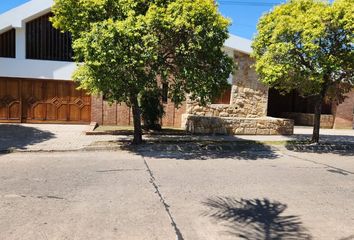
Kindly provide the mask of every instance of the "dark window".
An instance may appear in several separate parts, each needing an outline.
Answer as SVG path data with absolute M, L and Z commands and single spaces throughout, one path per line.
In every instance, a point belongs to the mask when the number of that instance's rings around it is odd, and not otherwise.
M 53 27 L 49 19 L 54 14 L 50 13 L 31 21 L 26 24 L 26 57 L 29 59 L 54 60 L 59 61 L 72 61 L 73 52 L 72 47 L 72 41 L 70 33 L 63 33 Z
M 17 57 L 16 56 L 16 46 L 15 41 L 16 36 L 15 29 L 12 29 L 8 31 L 1 34 L 0 35 L 0 57 L 13 58 Z
M 168 92 L 169 88 L 168 83 L 163 83 L 162 86 L 162 101 L 163 103 L 167 103 L 168 101 Z
M 221 93 L 220 97 L 212 102 L 214 104 L 230 104 L 231 98 L 231 94 L 232 86 L 230 85 Z

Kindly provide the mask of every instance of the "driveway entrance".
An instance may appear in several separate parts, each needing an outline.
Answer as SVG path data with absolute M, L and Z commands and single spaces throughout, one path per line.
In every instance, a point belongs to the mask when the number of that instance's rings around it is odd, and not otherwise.
M 81 90 L 77 90 L 74 82 L 70 81 L 44 80 L 24 79 L 0 78 L 0 122 L 11 123 L 89 123 L 91 112 L 91 97 Z
M 88 125 L 54 124 L 6 124 L 0 123 L 0 131 L 1 135 L 0 140 L 0 152 L 12 150 L 41 151 L 43 150 L 50 151 L 77 150 L 88 146 L 97 141 L 104 141 L 115 140 L 117 136 L 86 136 L 84 132 L 88 130 Z

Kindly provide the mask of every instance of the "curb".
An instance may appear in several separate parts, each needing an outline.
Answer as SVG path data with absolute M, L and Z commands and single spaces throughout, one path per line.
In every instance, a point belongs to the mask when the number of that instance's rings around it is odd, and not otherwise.
M 60 150 L 54 149 L 38 149 L 34 150 L 18 149 L 14 149 L 0 150 L 0 154 L 21 153 L 53 153 L 76 152 L 87 152 L 110 151 L 137 151 L 141 152 L 162 151 L 178 152 L 199 151 L 206 151 L 210 152 L 215 151 L 223 151 L 228 152 L 238 150 L 243 153 L 245 150 L 252 151 L 265 151 L 271 149 L 276 150 L 274 146 L 262 144 L 260 143 L 247 141 L 225 142 L 193 142 L 187 141 L 178 143 L 174 142 L 147 142 L 142 145 L 131 145 L 129 141 L 121 141 L 109 145 L 109 143 L 102 145 L 93 145 L 77 149 Z
M 290 144 L 280 144 L 282 145 L 272 143 L 251 141 L 217 142 L 208 141 L 202 142 L 188 141 L 178 142 L 169 142 L 147 141 L 145 144 L 136 146 L 130 145 L 130 141 L 121 141 L 117 142 L 97 142 L 96 145 L 87 146 L 82 148 L 74 149 L 38 149 L 34 150 L 18 149 L 8 149 L 0 150 L 0 154 L 23 153 L 54 153 L 77 152 L 88 152 L 111 151 L 129 151 L 131 150 L 144 152 L 159 151 L 182 152 L 195 151 L 193 150 L 210 152 L 215 151 L 223 151 L 227 152 L 234 151 L 238 151 L 243 152 L 248 151 L 252 151 L 256 152 L 274 150 L 272 151 L 287 150 L 297 152 L 329 153 L 342 152 L 354 153 L 354 143 L 335 143 L 323 143 L 318 145 L 308 144 L 298 144 L 294 143 Z
M 354 144 L 352 143 L 335 143 L 337 144 L 331 143 L 325 143 L 323 144 L 316 145 L 310 144 L 295 144 L 287 145 L 284 147 L 288 150 L 298 152 L 312 152 L 316 153 L 317 152 L 322 153 L 341 152 L 354 152 Z
M 89 124 L 86 131 L 84 131 L 85 136 L 86 135 L 92 135 L 89 133 L 94 133 L 94 130 L 98 127 L 98 123 L 96 122 L 91 122 L 90 125 Z
M 0 150 L 0 155 L 4 154 L 19 153 L 57 153 L 76 152 L 89 152 L 108 151 L 118 151 L 123 150 L 121 146 L 117 146 L 115 147 L 87 147 L 78 149 L 58 150 L 47 150 L 43 149 L 35 150 L 30 150 L 14 149 L 4 150 Z

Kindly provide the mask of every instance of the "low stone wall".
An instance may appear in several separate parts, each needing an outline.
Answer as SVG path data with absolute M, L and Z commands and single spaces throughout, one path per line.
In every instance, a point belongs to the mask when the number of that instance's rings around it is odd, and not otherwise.
M 212 104 L 205 106 L 200 106 L 198 103 L 189 101 L 187 105 L 187 113 L 200 116 L 215 117 L 235 117 L 254 118 L 261 117 L 265 116 L 264 100 L 260 99 L 256 94 L 253 98 L 258 100 L 247 101 L 243 101 L 248 103 L 241 102 L 244 100 L 237 100 L 237 103 L 233 104 Z
M 314 114 L 306 113 L 301 113 L 285 112 L 287 113 L 282 113 L 282 117 L 286 118 L 293 119 L 295 123 L 295 125 L 306 126 L 313 126 L 314 122 Z M 333 115 L 325 114 L 327 115 L 323 114 L 321 116 L 321 128 L 328 128 L 332 129 L 334 124 L 334 117 Z
M 186 115 L 184 117 L 186 121 L 186 126 L 185 124 L 186 131 L 195 134 L 202 134 L 245 135 L 292 135 L 294 128 L 294 124 L 293 120 L 287 119 L 272 118 L 268 117 L 256 118 L 251 118 L 209 117 L 193 115 Z

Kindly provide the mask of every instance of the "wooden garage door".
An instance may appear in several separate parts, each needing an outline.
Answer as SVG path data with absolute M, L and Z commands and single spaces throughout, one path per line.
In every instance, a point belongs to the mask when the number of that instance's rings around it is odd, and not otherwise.
M 81 90 L 77 90 L 75 83 L 68 81 L 56 81 L 24 79 L 14 79 L 0 78 L 0 122 L 16 122 L 39 123 L 90 123 L 91 97 Z

